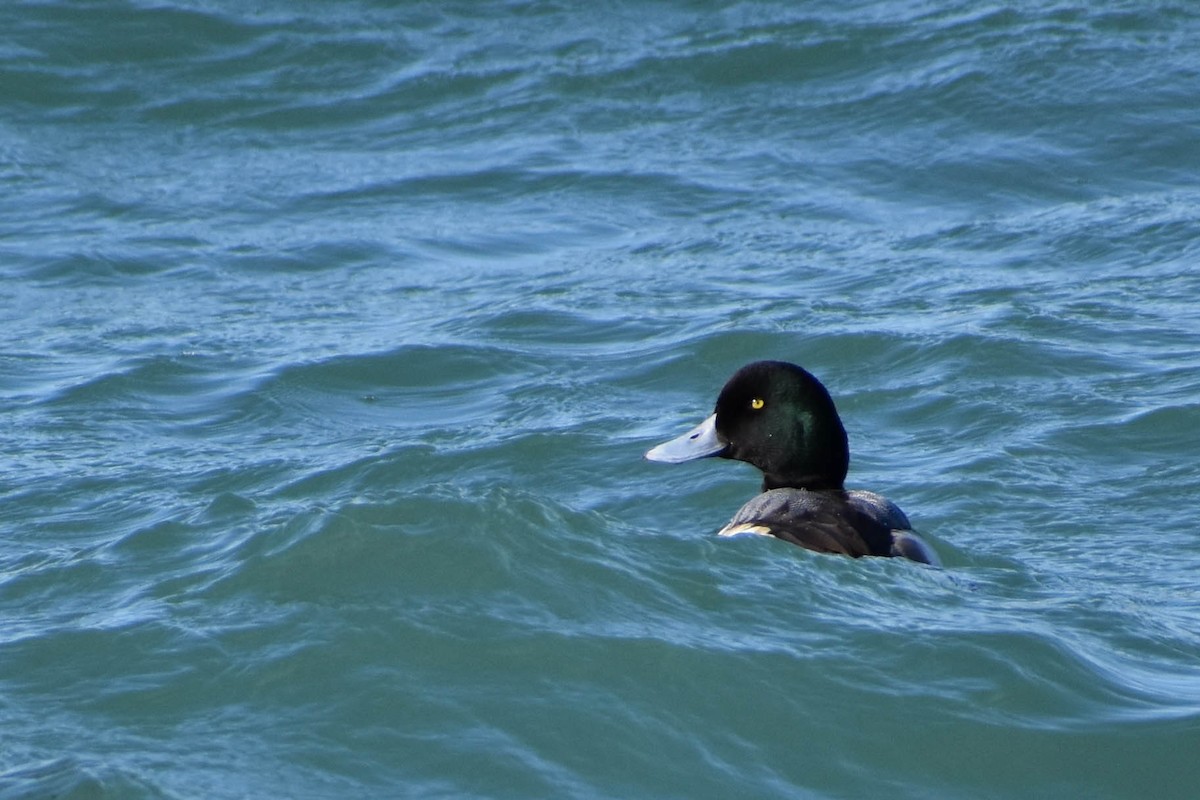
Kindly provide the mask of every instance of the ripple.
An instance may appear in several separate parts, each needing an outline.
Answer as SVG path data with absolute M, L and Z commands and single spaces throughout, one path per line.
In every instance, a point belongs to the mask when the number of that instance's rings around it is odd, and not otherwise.
M 339 797 L 396 793 L 448 796 L 1024 797 L 1054 787 L 1071 796 L 1122 797 L 1194 794 L 1198 708 L 1194 514 L 1198 344 L 1194 147 L 1197 14 L 1179 3 L 1122 8 L 868 1 L 841 8 L 766 4 L 578 7 L 520 0 L 489 5 L 226 6 L 191 3 L 81 7 L 51 0 L 1 11 L 12 42 L 0 45 L 7 125 L 0 125 L 0 297 L 7 312 L 0 380 L 3 514 L 0 795 Z M 829 384 L 851 436 L 852 483 L 892 496 L 944 557 L 945 568 L 820 556 L 775 540 L 719 541 L 712 531 L 759 486 L 753 469 L 715 459 L 670 469 L 642 461 L 644 449 L 703 415 L 734 368 L 761 357 L 799 361 Z

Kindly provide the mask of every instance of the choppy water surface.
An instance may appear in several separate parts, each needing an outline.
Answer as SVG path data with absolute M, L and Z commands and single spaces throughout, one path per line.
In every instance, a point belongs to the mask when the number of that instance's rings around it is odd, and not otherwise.
M 102 1 L 14 3 L 0 11 L 0 449 L 0 798 L 481 797 L 1191 797 L 1200 778 L 1200 531 L 1200 269 L 1200 12 L 1187 3 L 946 3 L 326 4 Z M 887 493 L 941 553 L 946 568 L 822 556 L 764 538 L 717 540 L 712 534 L 758 486 L 752 468 L 718 460 L 671 467 L 641 461 L 643 450 L 702 418 L 732 370 L 760 357 L 795 360 L 823 378 L 838 402 L 852 441 L 851 485 Z

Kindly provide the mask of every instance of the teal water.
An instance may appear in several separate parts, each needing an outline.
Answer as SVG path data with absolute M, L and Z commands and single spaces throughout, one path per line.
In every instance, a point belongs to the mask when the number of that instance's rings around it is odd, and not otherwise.
M 4 5 L 0 27 L 0 798 L 476 797 L 481 798 L 1194 797 L 1200 778 L 1200 465 L 1200 9 L 1189 3 L 878 2 L 586 4 L 51 0 Z M 642 461 L 645 449 L 699 421 L 734 368 L 762 357 L 797 361 L 825 380 L 843 413 L 853 449 L 849 485 L 887 493 L 938 551 L 946 566 L 824 556 L 760 537 L 719 541 L 713 534 L 758 485 L 751 467 L 716 460 L 672 467 Z

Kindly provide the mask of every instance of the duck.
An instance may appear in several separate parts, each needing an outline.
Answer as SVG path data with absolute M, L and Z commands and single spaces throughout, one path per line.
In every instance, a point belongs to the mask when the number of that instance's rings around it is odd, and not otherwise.
M 776 537 L 812 551 L 853 556 L 899 557 L 935 566 L 940 563 L 935 552 L 913 530 L 906 514 L 894 503 L 878 493 L 844 488 L 849 465 L 848 437 L 830 393 L 814 375 L 798 365 L 782 361 L 756 361 L 737 370 L 720 391 L 712 414 L 690 431 L 650 449 L 644 456 L 650 461 L 674 464 L 715 457 L 746 462 L 759 469 L 763 476 L 761 493 L 746 502 L 717 534 L 724 537 L 754 534 Z

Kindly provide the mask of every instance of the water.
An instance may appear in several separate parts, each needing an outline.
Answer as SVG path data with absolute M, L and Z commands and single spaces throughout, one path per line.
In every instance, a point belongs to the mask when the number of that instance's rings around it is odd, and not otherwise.
M 1200 543 L 1194 515 L 1200 495 L 1200 160 L 1200 13 L 1189 3 L 654 3 L 648 4 L 163 2 L 9 3 L 0 13 L 0 452 L 0 798 L 482 797 L 1192 797 L 1200 777 Z M 887 493 L 940 553 L 946 568 L 821 556 L 765 539 L 718 541 L 712 534 L 758 486 L 752 468 L 716 461 L 670 467 L 641 461 L 643 450 L 700 420 L 730 372 L 760 357 L 794 360 L 822 377 L 839 403 L 852 443 L 851 485 Z

